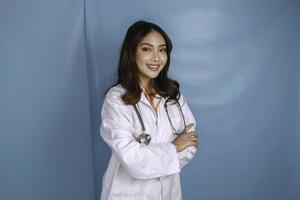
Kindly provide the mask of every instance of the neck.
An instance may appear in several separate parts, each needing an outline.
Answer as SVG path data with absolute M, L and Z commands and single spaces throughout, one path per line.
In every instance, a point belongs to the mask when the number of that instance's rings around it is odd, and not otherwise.
M 140 87 L 145 90 L 147 91 L 152 89 L 153 85 L 152 86 L 153 79 L 148 79 L 150 80 L 144 80 L 142 81 L 141 79 L 140 83 Z

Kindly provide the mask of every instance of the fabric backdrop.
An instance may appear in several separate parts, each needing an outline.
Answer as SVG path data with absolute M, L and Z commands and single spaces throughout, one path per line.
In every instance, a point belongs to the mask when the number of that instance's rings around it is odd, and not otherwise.
M 110 151 L 99 135 L 100 113 L 105 91 L 115 80 L 119 52 L 122 40 L 129 25 L 140 19 L 152 21 L 163 27 L 170 36 L 174 45 L 170 70 L 171 77 L 178 80 L 198 123 L 197 131 L 200 136 L 200 147 L 195 159 L 182 170 L 182 187 L 184 200 L 279 200 L 283 199 L 300 200 L 300 124 L 300 0 L 226 0 L 146 1 L 130 0 L 126 1 L 106 0 L 54 0 L 50 1 L 26 0 L 0 0 L 0 200 L 54 200 L 98 200 L 101 189 L 101 180 L 110 156 Z

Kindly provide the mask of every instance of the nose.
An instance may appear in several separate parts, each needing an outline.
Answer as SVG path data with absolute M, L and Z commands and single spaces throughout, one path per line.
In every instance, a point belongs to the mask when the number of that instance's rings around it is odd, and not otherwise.
M 159 52 L 155 50 L 156 51 L 153 51 L 151 60 L 157 62 L 159 61 L 160 57 Z

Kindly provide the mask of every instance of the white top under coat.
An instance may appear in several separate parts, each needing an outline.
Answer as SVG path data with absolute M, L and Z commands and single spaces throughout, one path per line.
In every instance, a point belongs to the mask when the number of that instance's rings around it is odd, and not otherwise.
M 111 149 L 112 153 L 107 169 L 103 177 L 101 200 L 182 200 L 179 171 L 182 167 L 192 160 L 196 152 L 196 147 L 190 147 L 179 153 L 177 152 L 175 147 L 171 142 L 176 136 L 173 132 L 167 117 L 164 106 L 165 100 L 163 97 L 156 112 L 142 92 L 138 106 L 145 125 L 146 133 L 150 134 L 152 139 L 149 145 L 144 145 L 138 142 L 136 138 L 139 138 L 142 130 L 141 125 L 132 105 L 126 105 L 120 97 L 124 94 L 125 90 L 121 85 L 117 85 L 109 90 L 103 104 L 101 113 L 102 121 L 100 129 L 101 136 Z M 177 132 L 181 132 L 184 128 L 181 122 L 182 118 L 176 104 L 168 108 L 170 117 Z M 179 100 L 187 124 L 195 123 L 191 130 L 194 130 L 196 123 L 192 113 L 183 96 Z

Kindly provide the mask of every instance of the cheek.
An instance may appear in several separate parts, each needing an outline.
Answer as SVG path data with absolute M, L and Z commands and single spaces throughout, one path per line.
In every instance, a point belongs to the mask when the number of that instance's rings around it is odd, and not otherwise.
M 141 55 L 138 53 L 136 53 L 135 57 L 136 63 L 140 63 L 141 61 Z
M 168 59 L 168 56 L 167 55 L 163 55 L 161 58 L 161 59 L 163 63 L 163 65 L 165 65 Z
M 144 60 L 142 55 L 141 57 L 141 55 L 137 53 L 135 59 L 137 65 L 139 69 L 140 67 L 141 69 L 141 65 L 142 67 Z
M 149 58 L 148 57 L 150 56 L 142 53 L 143 52 L 139 52 L 137 53 L 135 58 L 137 63 L 142 63 L 146 62 Z

